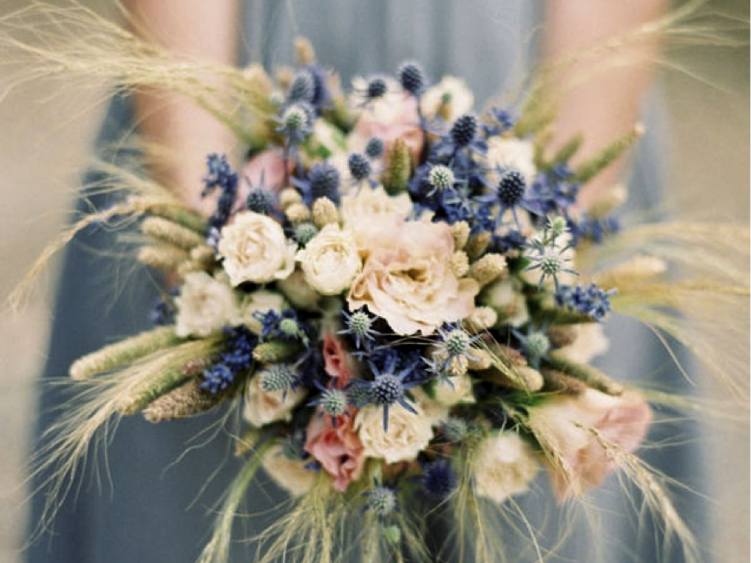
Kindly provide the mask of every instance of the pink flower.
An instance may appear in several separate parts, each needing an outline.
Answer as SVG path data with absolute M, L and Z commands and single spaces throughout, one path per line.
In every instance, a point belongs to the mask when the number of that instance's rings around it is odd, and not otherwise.
M 424 142 L 423 133 L 419 126 L 419 119 L 417 103 L 414 98 L 403 93 L 394 91 L 387 94 L 381 99 L 371 103 L 364 109 L 358 120 L 350 137 L 350 145 L 353 150 L 362 150 L 370 138 L 379 137 L 384 143 L 386 156 L 394 141 L 401 138 L 406 144 L 412 157 L 413 163 L 418 163 Z
M 366 256 L 362 272 L 353 282 L 347 298 L 350 310 L 355 310 L 366 305 L 370 312 L 384 318 L 396 334 L 409 335 L 418 331 L 425 335 L 431 335 L 442 323 L 458 321 L 470 315 L 474 310 L 474 299 L 479 290 L 478 284 L 471 278 L 457 278 L 451 266 L 454 245 L 449 226 L 444 223 L 432 223 L 420 221 L 406 221 L 392 217 L 391 221 L 383 220 L 361 253 Z
M 322 350 L 325 364 L 325 370 L 327 374 L 333 378 L 339 378 L 342 380 L 338 386 L 340 388 L 350 380 L 353 376 L 350 366 L 352 359 L 346 351 L 339 340 L 332 333 L 328 332 L 324 334 L 324 338 Z
M 365 459 L 363 446 L 352 424 L 354 412 L 350 412 L 350 416 L 342 416 L 338 418 L 336 428 L 332 425 L 331 417 L 314 415 L 307 428 L 307 441 L 304 449 L 313 456 L 333 479 L 333 488 L 340 492 L 345 492 L 349 484 L 361 476 Z
M 652 416 L 651 409 L 642 395 L 635 391 L 627 391 L 619 396 L 612 396 L 588 388 L 584 393 L 577 396 L 557 396 L 529 410 L 529 425 L 548 456 L 554 490 L 559 501 L 581 494 L 587 490 L 601 485 L 606 475 L 617 469 L 617 464 L 608 450 L 613 447 L 625 453 L 633 452 L 645 438 Z M 603 443 L 593 434 L 592 430 L 596 431 Z

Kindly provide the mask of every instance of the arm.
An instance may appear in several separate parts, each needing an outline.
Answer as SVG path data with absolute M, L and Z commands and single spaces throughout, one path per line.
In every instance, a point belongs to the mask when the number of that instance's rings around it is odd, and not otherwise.
M 163 146 L 171 153 L 179 156 L 179 161 L 168 159 L 154 168 L 153 173 L 162 183 L 173 188 L 194 208 L 201 209 L 201 179 L 205 173 L 205 156 L 212 152 L 231 152 L 233 145 L 232 136 L 225 128 L 194 103 L 174 93 L 152 89 L 136 92 L 134 102 L 138 129 L 147 141 Z M 237 32 L 238 0 L 126 0 L 125 4 L 131 15 L 136 31 L 145 39 L 154 41 L 179 55 L 227 64 L 235 63 Z
M 554 133 L 553 147 L 558 146 L 578 133 L 584 133 L 585 140 L 577 156 L 581 159 L 591 155 L 600 148 L 629 131 L 639 117 L 640 104 L 649 84 L 653 65 L 659 46 L 656 40 L 621 48 L 618 55 L 635 63 L 622 67 L 609 69 L 598 72 L 572 88 L 565 86 L 585 71 L 586 63 L 575 64 L 558 75 L 553 85 L 553 94 L 560 104 Z M 549 61 L 601 44 L 609 38 L 624 34 L 662 15 L 667 8 L 668 0 L 549 0 L 545 10 L 545 36 L 543 40 L 543 58 Z M 622 179 L 624 164 L 622 159 L 607 168 L 581 190 L 579 201 L 582 207 L 588 208 L 608 190 Z

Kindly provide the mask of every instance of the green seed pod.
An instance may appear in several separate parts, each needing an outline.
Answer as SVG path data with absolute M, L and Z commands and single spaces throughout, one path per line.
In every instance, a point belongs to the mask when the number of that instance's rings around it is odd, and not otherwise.
M 402 192 L 407 189 L 411 171 L 411 160 L 409 151 L 404 139 L 397 139 L 392 145 L 389 150 L 388 159 L 388 164 L 383 174 L 382 181 L 385 189 L 391 196 Z

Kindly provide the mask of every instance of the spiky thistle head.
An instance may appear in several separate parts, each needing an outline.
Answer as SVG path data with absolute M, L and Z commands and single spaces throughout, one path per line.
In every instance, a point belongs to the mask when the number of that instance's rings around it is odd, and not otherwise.
M 399 82 L 404 90 L 415 96 L 419 95 L 425 89 L 425 76 L 422 67 L 416 61 L 408 61 L 401 64 L 398 69 L 396 75 Z

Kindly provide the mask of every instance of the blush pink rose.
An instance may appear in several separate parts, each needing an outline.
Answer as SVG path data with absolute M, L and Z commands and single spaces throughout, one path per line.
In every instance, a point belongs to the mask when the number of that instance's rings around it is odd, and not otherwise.
M 325 365 L 324 369 L 329 376 L 338 380 L 338 388 L 343 387 L 353 376 L 351 367 L 352 359 L 348 353 L 342 345 L 341 341 L 328 331 L 324 336 L 322 351 Z
M 394 218 L 390 221 L 381 220 L 378 231 L 361 251 L 365 258 L 362 273 L 353 281 L 347 298 L 350 310 L 356 310 L 365 305 L 373 313 L 385 319 L 394 332 L 401 335 L 407 335 L 419 332 L 426 336 L 431 334 L 444 323 L 458 321 L 470 315 L 474 310 L 474 299 L 479 290 L 477 282 L 470 278 L 457 278 L 451 266 L 451 258 L 454 252 L 454 243 L 448 224 L 417 221 L 405 221 Z
M 578 396 L 556 396 L 529 411 L 529 425 L 550 457 L 549 463 L 553 486 L 559 502 L 599 486 L 608 474 L 617 469 L 617 463 L 590 430 L 595 430 L 607 446 L 616 448 L 625 453 L 633 452 L 645 438 L 652 418 L 652 411 L 642 395 L 634 391 L 627 391 L 619 396 L 611 396 L 592 389 L 588 389 Z
M 413 163 L 418 162 L 422 151 L 424 140 L 423 133 L 419 125 L 418 107 L 415 98 L 400 92 L 393 92 L 388 94 L 382 99 L 369 104 L 363 111 L 356 123 L 349 140 L 351 147 L 355 150 L 362 150 L 370 138 L 379 137 L 384 142 L 385 150 L 384 155 L 387 155 L 390 148 L 397 139 L 403 139 L 410 153 Z
M 350 416 L 339 416 L 335 429 L 332 423 L 331 417 L 314 415 L 307 428 L 307 441 L 304 449 L 312 455 L 332 478 L 334 489 L 340 492 L 345 492 L 351 482 L 358 479 L 362 473 L 365 459 L 363 446 L 352 424 L 354 412 L 350 412 Z

